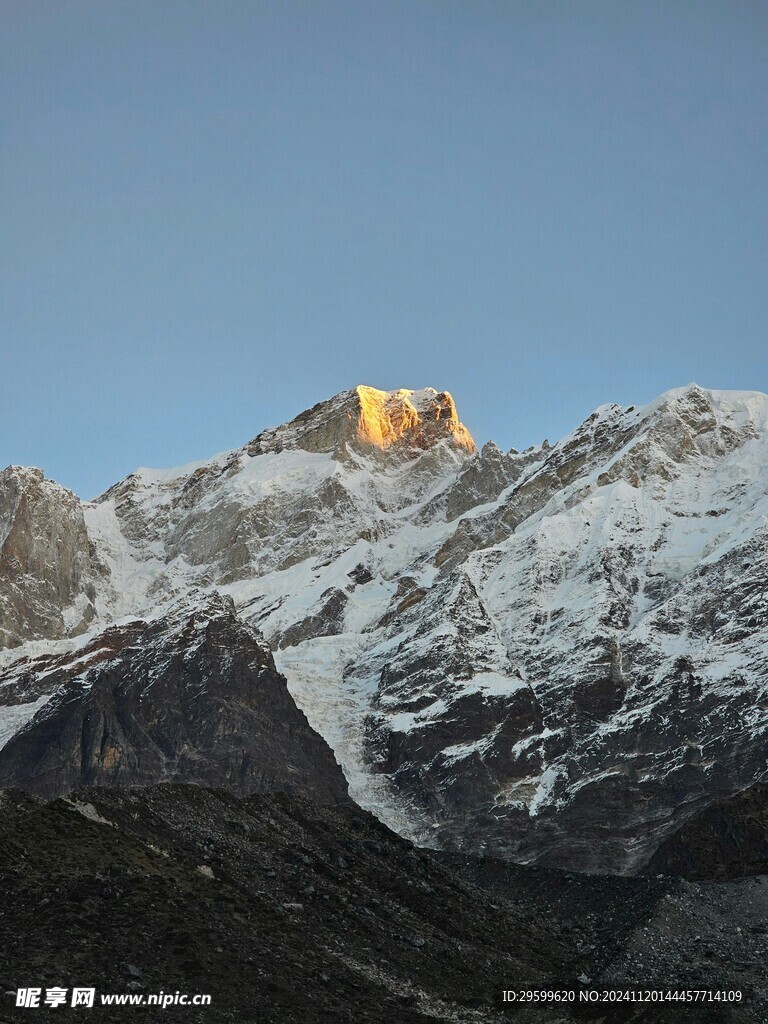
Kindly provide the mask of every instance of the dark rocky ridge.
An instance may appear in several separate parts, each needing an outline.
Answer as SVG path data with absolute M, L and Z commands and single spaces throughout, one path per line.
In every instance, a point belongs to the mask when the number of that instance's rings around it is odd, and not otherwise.
M 293 701 L 267 647 L 257 633 L 238 618 L 231 601 L 215 595 L 185 602 L 158 620 L 114 627 L 74 655 L 29 664 L 3 687 L 6 702 L 24 703 L 51 693 L 50 699 L 0 751 L 0 788 L 16 787 L 51 798 L 84 785 L 137 786 L 173 780 L 226 788 L 239 794 L 276 791 L 301 792 L 322 803 L 347 799 L 347 783 L 327 744 L 310 726 Z
M 164 1010 L 161 1018 L 201 1024 L 449 1024 L 566 1024 L 588 1020 L 610 1024 L 762 1024 L 768 1011 L 765 971 L 768 879 L 748 879 L 721 885 L 695 884 L 668 877 L 627 879 L 586 877 L 416 849 L 354 805 L 322 806 L 293 795 L 262 795 L 240 800 L 227 793 L 189 786 L 165 785 L 136 790 L 92 789 L 48 803 L 8 790 L 0 796 L 0 1022 L 14 1024 L 30 1019 L 31 1010 L 14 1011 L 11 993 L 22 984 L 95 986 L 100 993 L 210 992 L 214 1004 L 202 1010 Z M 580 989 L 579 977 L 589 977 L 588 987 L 727 988 L 745 992 L 742 1005 L 658 1003 L 603 1006 L 504 1006 L 501 992 L 517 987 Z M 93 1021 L 147 1021 L 147 1009 L 96 1009 L 87 1014 Z

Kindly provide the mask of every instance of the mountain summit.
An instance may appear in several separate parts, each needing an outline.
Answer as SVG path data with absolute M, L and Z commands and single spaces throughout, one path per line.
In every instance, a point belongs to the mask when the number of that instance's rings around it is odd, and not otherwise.
M 88 652 L 115 646 L 105 631 L 115 622 L 168 620 L 174 602 L 198 590 L 202 617 L 216 591 L 232 602 L 232 614 L 264 638 L 295 702 L 341 763 L 353 798 L 399 832 L 427 845 L 594 871 L 638 872 L 685 822 L 764 776 L 768 736 L 768 395 L 708 390 L 690 384 L 641 407 L 601 406 L 561 441 L 518 452 L 487 443 L 478 453 L 447 392 L 357 388 L 343 392 L 230 452 L 174 470 L 139 469 L 93 502 L 83 503 L 37 473 L 13 468 L 0 477 L 0 638 L 0 747 L 13 737 L 12 779 L 19 786 L 37 770 L 55 709 L 64 708 L 69 722 L 84 721 L 87 701 L 111 709 L 116 678 L 92 668 L 82 688 L 51 669 L 62 654 L 78 665 Z M 141 748 L 134 736 L 152 710 L 126 700 L 125 751 Z M 171 758 L 189 730 L 183 721 L 166 744 Z M 255 771 L 240 770 L 234 745 L 228 776 L 251 780 Z M 224 696 L 241 693 L 215 661 Z M 212 658 L 228 658 L 226 645 L 212 645 Z M 192 733 L 203 744 L 207 726 Z
M 341 454 L 345 445 L 361 450 L 394 448 L 402 453 L 416 453 L 443 441 L 472 454 L 477 449 L 466 427 L 459 421 L 454 400 L 448 391 L 439 392 L 430 387 L 415 391 L 404 389 L 385 391 L 361 385 L 312 407 L 281 427 L 265 431 L 256 438 L 251 447 L 251 454 L 297 448 L 312 452 Z

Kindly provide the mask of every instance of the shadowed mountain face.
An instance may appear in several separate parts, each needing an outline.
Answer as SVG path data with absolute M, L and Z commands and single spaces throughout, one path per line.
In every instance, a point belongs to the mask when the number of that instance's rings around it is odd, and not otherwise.
M 211 1007 L 166 1009 L 95 1007 L 86 1016 L 95 1021 L 164 1019 L 202 1024 L 423 1024 L 424 1020 L 460 1024 L 573 1024 L 577 1021 L 649 1024 L 762 1024 L 768 1011 L 765 979 L 767 884 L 758 878 L 719 885 L 695 884 L 672 878 L 591 877 L 416 849 L 352 803 L 330 806 L 287 794 L 237 797 L 192 786 L 163 785 L 135 790 L 94 788 L 45 804 L 17 792 L 0 793 L 0 1020 L 18 1023 L 32 1011 L 13 1011 L 14 990 L 21 985 L 94 986 L 98 993 L 210 993 Z M 502 993 L 510 989 L 669 989 L 671 984 L 681 989 L 740 990 L 742 1002 L 519 1005 L 503 1004 Z
M 646 868 L 647 873 L 661 872 L 678 875 L 691 879 L 712 879 L 725 880 L 758 875 L 768 876 L 768 786 L 763 784 L 752 787 L 732 797 L 708 806 L 690 819 L 675 833 L 663 842 L 657 849 Z
M 347 785 L 331 751 L 295 705 L 269 651 L 256 633 L 237 618 L 231 602 L 214 596 L 195 605 L 187 603 L 158 620 L 113 627 L 77 655 L 28 662 L 12 682 L 5 683 L 6 698 L 41 705 L 34 715 L 0 750 L 0 788 L 19 787 L 51 798 L 84 785 L 132 787 L 170 780 L 223 787 L 240 794 L 276 791 L 301 792 L 323 803 L 346 799 Z
M 185 779 L 230 785 L 237 793 L 267 785 L 244 737 L 263 711 L 243 710 L 244 654 L 228 666 L 225 643 L 217 645 L 217 688 L 233 687 L 220 734 L 218 705 L 193 674 L 152 676 L 154 634 L 179 599 L 197 587 L 201 600 L 231 599 L 231 630 L 260 631 L 292 697 L 342 765 L 353 798 L 399 832 L 428 846 L 590 871 L 637 872 L 688 819 L 754 784 L 765 774 L 768 719 L 768 396 L 746 392 L 712 392 L 693 386 L 670 391 L 644 408 L 602 406 L 560 443 L 505 453 L 489 442 L 478 453 L 447 392 L 355 388 L 320 404 L 232 452 L 176 470 L 138 470 L 94 502 L 81 504 L 37 475 L 23 486 L 54 504 L 45 513 L 64 537 L 60 593 L 52 542 L 41 540 L 32 509 L 0 489 L 0 537 L 16 560 L 0 579 L 8 650 L 0 660 L 0 767 L 6 780 L 57 793 L 74 781 Z M 121 650 L 94 672 L 102 683 L 78 689 L 64 664 L 116 646 Z M 124 742 L 120 732 L 126 705 L 111 663 L 142 680 L 125 699 L 142 738 Z M 278 759 L 271 728 L 255 726 L 267 765 Z M 171 643 L 183 665 L 183 630 Z

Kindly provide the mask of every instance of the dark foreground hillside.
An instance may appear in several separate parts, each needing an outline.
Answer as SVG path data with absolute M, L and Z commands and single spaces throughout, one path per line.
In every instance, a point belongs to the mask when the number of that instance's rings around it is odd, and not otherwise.
M 597 1021 L 676 1022 L 763 1022 L 768 1019 L 767 953 L 768 878 L 756 877 L 721 883 L 695 883 L 668 876 L 625 878 L 574 875 L 416 849 L 355 806 L 320 807 L 296 796 L 274 795 L 238 799 L 226 793 L 184 785 L 161 785 L 141 790 L 94 789 L 48 803 L 11 790 L 0 794 L 0 1020 L 5 1024 L 54 1017 L 66 1020 L 265 1024 L 392 1024 Z M 741 989 L 743 1003 L 596 1005 L 514 1007 L 501 1001 L 504 989 L 629 987 Z M 94 986 L 98 993 L 207 993 L 213 1004 L 206 1008 L 16 1009 L 17 987 L 71 987 Z

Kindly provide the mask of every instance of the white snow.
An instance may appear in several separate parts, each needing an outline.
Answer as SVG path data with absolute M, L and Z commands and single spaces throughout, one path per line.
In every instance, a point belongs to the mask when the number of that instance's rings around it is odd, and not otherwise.
M 51 695 L 46 695 L 31 702 L 0 707 L 0 749 L 2 749 L 15 734 L 34 717 L 38 710 L 44 706 L 50 699 Z
M 358 635 L 343 635 L 304 641 L 298 646 L 275 652 L 277 668 L 286 676 L 291 694 L 313 728 L 323 736 L 332 748 L 349 784 L 350 795 L 362 806 L 369 810 L 396 832 L 414 841 L 419 840 L 420 832 L 415 816 L 393 792 L 386 776 L 372 772 L 367 764 L 363 749 L 365 720 L 374 691 L 373 686 L 363 687 L 350 686 L 344 679 L 344 668 L 363 648 Z
M 536 816 L 543 805 L 551 801 L 553 791 L 559 777 L 559 772 L 556 767 L 550 766 L 544 770 L 540 777 L 535 793 L 528 807 L 529 816 L 533 817 Z

